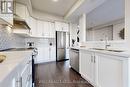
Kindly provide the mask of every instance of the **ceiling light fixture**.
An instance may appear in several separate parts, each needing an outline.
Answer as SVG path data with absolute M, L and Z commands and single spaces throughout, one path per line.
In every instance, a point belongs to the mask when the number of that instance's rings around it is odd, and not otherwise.
M 54 2 L 58 2 L 60 0 L 51 0 Z

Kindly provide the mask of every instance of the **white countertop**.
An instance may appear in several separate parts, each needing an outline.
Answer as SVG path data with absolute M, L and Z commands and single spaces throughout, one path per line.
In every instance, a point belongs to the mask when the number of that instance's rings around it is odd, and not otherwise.
M 88 51 L 101 53 L 110 55 L 122 57 L 126 58 L 130 58 L 130 52 L 126 51 L 122 52 L 115 52 L 104 50 L 97 50 L 83 47 L 77 47 L 79 46 L 75 47 L 71 47 L 69 48 L 75 49 L 84 50 Z
M 31 56 L 33 51 L 34 50 L 27 50 L 25 51 L 9 51 L 5 52 L 7 51 L 1 52 L 0 51 L 0 55 L 6 55 L 6 60 L 3 61 L 5 62 L 0 63 L 0 84 L 5 78 L 6 80 L 6 76 L 7 77 L 12 73 L 14 73 L 14 70 L 18 68 L 17 67 L 21 64 L 19 63 L 23 63 L 21 62 L 24 61 L 26 58 Z

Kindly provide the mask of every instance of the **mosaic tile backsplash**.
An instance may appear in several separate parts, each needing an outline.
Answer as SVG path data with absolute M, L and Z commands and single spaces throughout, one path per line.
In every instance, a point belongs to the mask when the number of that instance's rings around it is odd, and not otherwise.
M 12 32 L 12 31 L 10 27 L 6 26 L 4 26 L 0 25 L 0 50 L 2 50 L 10 48 L 18 48 L 25 47 L 25 38 L 23 37 L 21 37 L 10 32 Z

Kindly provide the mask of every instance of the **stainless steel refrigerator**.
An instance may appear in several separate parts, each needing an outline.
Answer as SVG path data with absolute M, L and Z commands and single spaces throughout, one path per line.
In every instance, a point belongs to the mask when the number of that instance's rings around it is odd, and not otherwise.
M 58 31 L 56 33 L 56 61 L 60 61 L 67 60 L 66 57 L 66 48 L 67 42 L 66 41 L 67 37 L 66 34 L 67 36 L 66 32 L 62 32 Z

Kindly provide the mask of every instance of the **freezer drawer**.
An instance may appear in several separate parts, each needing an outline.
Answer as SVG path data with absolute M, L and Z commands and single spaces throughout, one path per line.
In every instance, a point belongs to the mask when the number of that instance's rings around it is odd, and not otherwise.
M 64 60 L 65 58 L 65 48 L 58 48 L 57 51 L 57 61 Z

